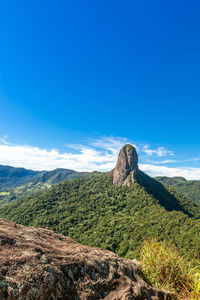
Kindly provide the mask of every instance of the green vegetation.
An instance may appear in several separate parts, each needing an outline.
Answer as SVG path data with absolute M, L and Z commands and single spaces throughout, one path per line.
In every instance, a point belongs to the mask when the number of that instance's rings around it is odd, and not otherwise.
M 4 203 L 9 200 L 10 196 L 10 192 L 6 191 L 2 192 L 4 191 L 1 192 L 0 190 L 0 206 Z
M 112 184 L 112 177 L 107 174 L 101 174 L 91 178 L 82 178 L 62 183 L 57 185 L 48 191 L 29 196 L 24 199 L 17 200 L 8 205 L 0 208 L 0 216 L 28 226 L 47 227 L 55 231 L 71 237 L 84 244 L 101 247 L 111 250 L 117 253 L 121 256 L 130 257 L 135 257 L 139 248 L 144 240 L 156 238 L 175 244 L 178 249 L 180 254 L 190 258 L 198 257 L 200 253 L 200 242 L 199 238 L 200 230 L 200 223 L 199 221 L 200 209 L 198 205 L 189 201 L 184 197 L 176 192 L 168 190 L 162 185 L 142 172 L 139 172 L 137 179 L 138 183 L 132 184 L 130 188 L 126 187 L 118 187 Z
M 10 195 L 10 192 L 0 192 L 0 196 L 5 196 Z
M 159 242 L 156 240 L 149 241 L 145 241 L 141 249 L 140 256 L 141 264 L 141 268 L 145 276 L 150 283 L 155 287 L 169 291 L 174 293 L 182 299 L 191 299 L 196 300 L 200 299 L 200 267 L 194 266 L 194 263 L 188 261 L 180 256 L 176 248 L 172 245 L 167 244 L 164 242 Z
M 28 180 L 29 180 L 34 176 L 38 174 L 40 172 L 36 171 L 29 170 L 22 168 L 18 168 L 7 166 L 0 165 L 0 190 L 12 187 L 23 184 Z
M 161 183 L 170 186 L 172 186 L 174 189 L 183 194 L 187 197 L 193 201 L 197 203 L 200 203 L 200 181 L 198 180 L 193 180 L 187 181 L 185 178 L 181 177 L 156 177 L 156 179 Z
M 27 195 L 29 195 L 43 191 L 46 191 L 57 184 L 64 181 L 69 180 L 73 178 L 78 178 L 84 176 L 94 176 L 95 172 L 91 173 L 83 172 L 76 172 L 72 170 L 64 169 L 56 169 L 52 171 L 43 171 L 39 172 L 28 170 L 21 168 L 16 168 L 4 166 L 0 166 L 0 207 L 4 204 L 12 201 L 16 199 L 24 197 Z
M 164 186 L 156 180 L 139 171 L 136 176 L 136 182 L 129 187 L 118 187 L 112 184 L 112 174 L 84 173 L 78 173 L 68 170 L 64 173 L 62 169 L 49 172 L 45 172 L 38 174 L 23 185 L 13 188 L 15 197 L 23 195 L 27 196 L 0 207 L 0 216 L 28 226 L 47 227 L 55 231 L 71 237 L 84 244 L 100 247 L 113 251 L 122 256 L 133 258 L 138 257 L 141 261 L 141 268 L 145 277 L 153 286 L 173 292 L 181 299 L 196 300 L 200 298 L 200 264 L 198 260 L 200 256 L 200 205 L 190 200 L 169 186 Z M 11 199 L 11 191 L 0 191 L 0 197 Z M 50 189 L 49 188 L 58 182 L 74 177 L 83 177 L 61 183 Z

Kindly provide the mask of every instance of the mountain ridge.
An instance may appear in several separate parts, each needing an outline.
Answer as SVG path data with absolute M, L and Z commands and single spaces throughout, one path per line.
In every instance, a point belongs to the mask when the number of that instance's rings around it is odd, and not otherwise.
M 200 180 L 187 180 L 183 177 L 176 177 L 158 176 L 160 177 L 155 177 L 156 180 L 165 185 L 173 187 L 174 189 L 183 194 L 190 199 L 195 202 L 199 204 L 200 202 Z
M 113 178 L 114 170 L 105 174 L 101 173 L 95 173 L 94 176 L 87 176 L 63 182 L 46 191 L 35 194 L 29 195 L 24 198 L 16 200 L 0 208 L 0 217 L 6 218 L 27 226 L 46 227 L 52 229 L 56 232 L 69 236 L 82 243 L 91 246 L 101 247 L 113 251 L 121 256 L 133 257 L 133 253 L 137 253 L 138 248 L 144 240 L 156 238 L 168 242 L 173 242 L 179 250 L 181 254 L 191 258 L 197 258 L 200 254 L 200 245 L 199 241 L 200 227 L 199 219 L 200 217 L 200 206 L 194 203 L 173 189 L 163 185 L 138 169 L 136 164 L 133 171 L 131 168 L 123 179 L 122 185 L 113 184 Z M 130 173 L 136 170 L 132 184 L 123 184 L 128 178 Z M 122 167 L 126 169 L 126 163 L 121 163 Z M 118 174 L 125 170 L 119 170 Z M 134 147 L 132 153 L 134 156 Z
M 129 187 L 118 187 L 112 184 L 112 176 L 107 174 L 101 174 L 90 178 L 84 177 L 77 179 L 73 179 L 57 185 L 48 191 L 40 193 L 13 202 L 0 208 L 0 217 L 6 218 L 27 226 L 46 227 L 52 229 L 56 232 L 72 237 L 77 241 L 87 245 L 101 247 L 116 252 L 119 256 L 133 257 L 133 254 L 145 239 L 156 238 L 172 242 L 176 245 L 180 252 L 191 257 L 197 257 L 200 253 L 199 235 L 200 231 L 200 227 L 198 216 L 200 210 L 198 206 L 194 208 L 183 205 L 183 210 L 187 210 L 187 214 L 180 210 L 168 210 L 155 198 L 136 182 Z M 186 205 L 189 205 L 186 199 L 179 195 L 180 199 L 176 196 L 180 206 L 182 200 L 186 201 Z M 194 216 L 198 209 L 198 215 Z M 190 217 L 191 213 L 195 218 Z
M 18 168 L 7 166 L 0 165 L 0 206 L 12 201 L 30 194 L 32 194 L 43 191 L 47 191 L 50 188 L 63 181 L 69 180 L 73 178 L 78 178 L 84 176 L 94 176 L 95 172 L 79 172 L 69 169 L 59 168 L 49 171 L 35 171 L 29 170 L 22 168 Z

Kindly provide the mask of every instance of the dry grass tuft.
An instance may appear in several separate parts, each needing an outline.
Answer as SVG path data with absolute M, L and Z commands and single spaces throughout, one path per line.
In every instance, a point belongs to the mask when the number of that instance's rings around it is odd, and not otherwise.
M 157 241 L 156 239 L 151 241 L 145 241 L 141 250 L 140 257 L 142 264 L 142 270 L 144 274 L 153 286 L 159 288 L 175 293 L 178 297 L 178 299 L 185 299 L 196 300 L 200 299 L 200 270 L 195 267 L 189 262 L 180 256 L 176 248 L 172 245 L 167 245 L 166 243 Z

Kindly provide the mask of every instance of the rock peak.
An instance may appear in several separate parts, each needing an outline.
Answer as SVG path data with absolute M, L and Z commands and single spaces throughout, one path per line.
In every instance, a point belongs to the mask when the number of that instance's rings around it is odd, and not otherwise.
M 118 158 L 117 164 L 114 170 L 113 175 L 113 184 L 114 184 L 118 186 L 123 186 L 125 185 L 129 186 L 133 183 L 135 182 L 135 176 L 138 170 L 138 156 L 136 150 L 134 146 L 130 144 L 126 144 L 120 151 Z

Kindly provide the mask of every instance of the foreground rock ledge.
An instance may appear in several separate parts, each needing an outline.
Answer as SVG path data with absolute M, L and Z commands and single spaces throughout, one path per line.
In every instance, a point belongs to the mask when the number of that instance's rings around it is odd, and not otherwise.
M 81 299 L 86 300 L 100 299 L 111 300 L 151 299 L 173 299 L 171 295 L 154 289 L 145 282 L 142 278 L 138 267 L 130 260 L 120 258 L 112 252 L 86 246 L 80 244 L 67 237 L 57 234 L 50 230 L 37 228 L 28 228 L 21 225 L 17 225 L 11 221 L 0 219 L 0 299 L 14 300 L 12 299 L 29 300 L 33 299 L 42 300 L 51 300 L 60 299 L 76 300 Z

